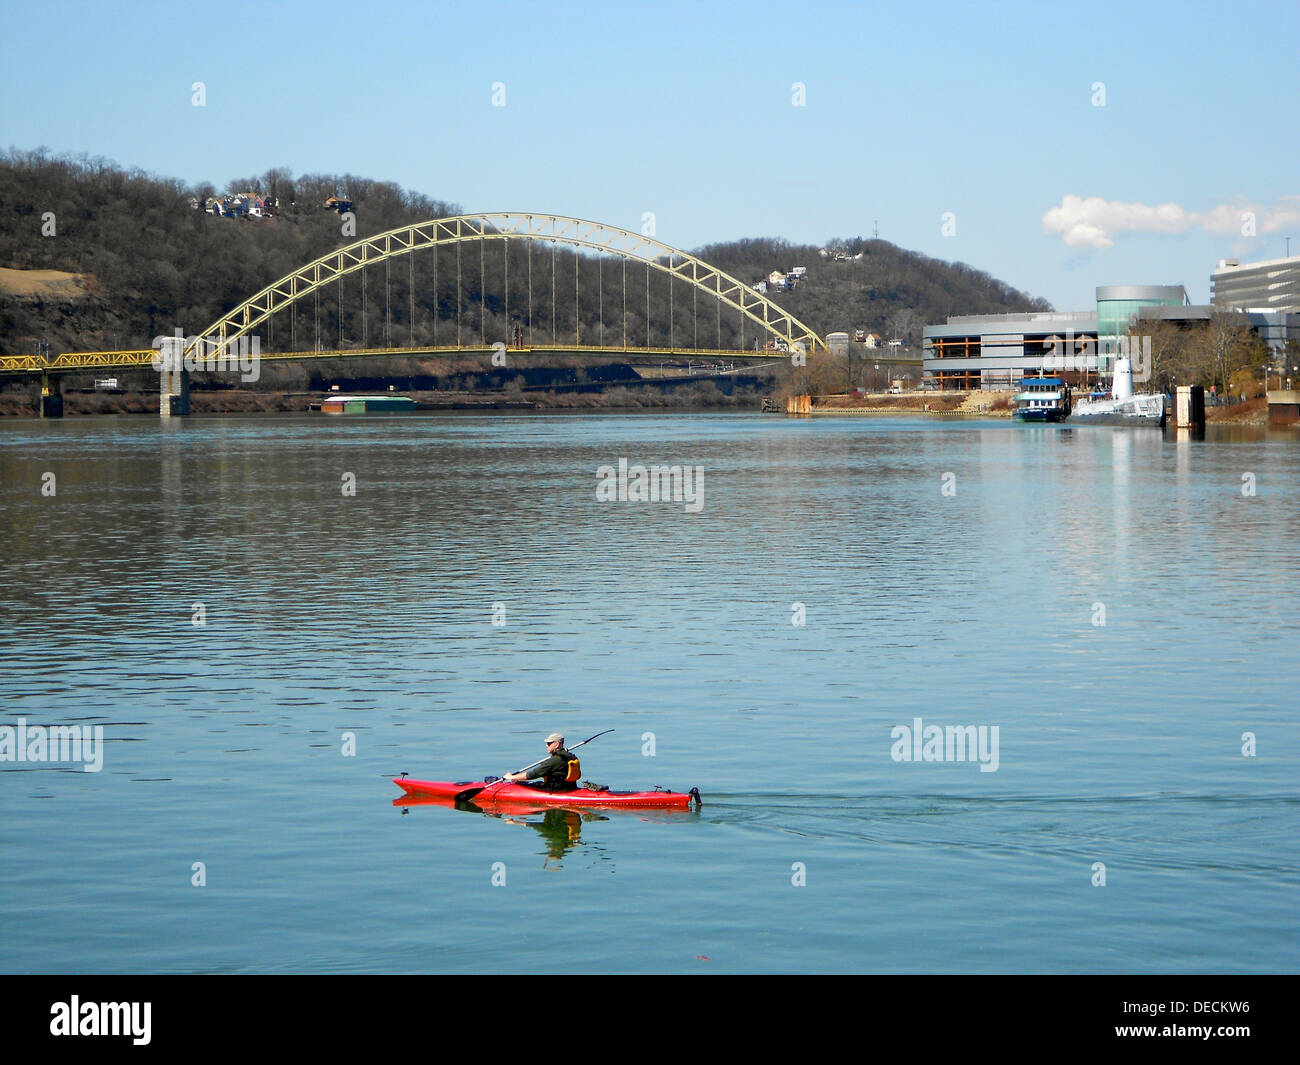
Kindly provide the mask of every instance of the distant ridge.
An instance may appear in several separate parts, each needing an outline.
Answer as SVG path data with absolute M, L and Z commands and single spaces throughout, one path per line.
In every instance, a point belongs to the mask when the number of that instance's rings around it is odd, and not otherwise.
M 10 282 L 0 286 L 0 353 L 31 351 L 41 338 L 55 351 L 140 348 L 173 329 L 199 330 L 263 286 L 345 243 L 406 224 L 462 212 L 458 205 L 350 174 L 294 176 L 283 168 L 229 182 L 225 190 L 274 197 L 280 208 L 270 219 L 224 218 L 193 208 L 221 190 L 209 184 L 192 186 L 95 159 L 12 149 L 0 157 L 0 261 Z M 849 257 L 837 262 L 816 248 L 775 239 L 748 239 L 710 245 L 693 253 L 749 284 L 802 265 L 807 271 L 793 291 L 768 292 L 771 298 L 820 333 L 859 329 L 918 345 L 923 326 L 949 314 L 1051 309 L 1049 305 L 968 266 L 931 259 L 877 239 L 851 238 L 830 242 Z M 433 340 L 435 315 L 442 344 L 456 312 L 455 280 L 445 251 L 435 294 L 432 254 L 416 253 L 412 302 L 409 267 L 391 269 L 391 298 L 386 305 L 373 298 L 365 328 L 373 346 L 385 313 L 400 342 Z M 494 241 L 485 249 L 486 298 L 481 301 L 477 261 L 462 276 L 462 324 L 469 335 L 503 340 L 510 328 L 501 296 L 502 247 Z M 337 299 L 321 300 L 320 329 L 330 345 L 358 346 L 363 330 L 358 293 L 350 293 L 339 323 Z M 558 301 L 553 324 L 549 288 L 534 295 L 533 320 L 542 334 L 574 332 L 574 300 Z M 651 279 L 650 340 L 667 342 L 668 282 L 655 272 Z M 607 295 L 603 324 L 640 339 L 647 335 L 643 281 L 639 300 L 630 300 L 626 322 L 614 320 Z M 86 278 L 76 291 L 24 283 L 13 271 L 61 271 Z M 601 312 L 593 280 L 583 288 L 577 312 L 583 337 L 597 335 Z M 323 205 L 335 195 L 350 200 L 356 215 L 356 237 L 343 237 L 339 214 Z M 716 313 L 700 311 L 701 347 L 717 342 Z M 517 268 L 511 273 L 511 318 L 526 312 L 515 286 L 524 283 Z M 723 346 L 739 343 L 738 321 L 723 312 Z M 311 347 L 317 320 L 313 305 L 310 327 L 300 323 L 300 346 Z M 559 251 L 560 270 L 573 277 L 573 254 Z M 675 312 L 678 345 L 685 336 L 680 295 Z M 52 211 L 54 235 L 41 235 Z M 747 347 L 754 341 L 752 324 L 747 327 Z M 584 276 L 596 268 L 584 257 Z

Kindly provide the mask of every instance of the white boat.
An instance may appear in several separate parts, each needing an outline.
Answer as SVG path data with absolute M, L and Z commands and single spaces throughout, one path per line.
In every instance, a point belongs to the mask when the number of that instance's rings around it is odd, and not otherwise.
M 1164 427 L 1166 418 L 1165 396 L 1161 393 L 1133 393 L 1131 360 L 1122 356 L 1116 362 L 1110 396 L 1090 397 L 1076 402 L 1067 421 L 1073 424 Z

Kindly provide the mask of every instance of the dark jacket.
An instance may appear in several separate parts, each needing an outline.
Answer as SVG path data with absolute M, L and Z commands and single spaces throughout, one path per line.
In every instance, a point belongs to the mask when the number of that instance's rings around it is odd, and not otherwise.
M 528 771 L 526 780 L 540 780 L 547 790 L 572 790 L 577 788 L 581 772 L 579 758 L 566 749 L 560 748 L 539 765 Z

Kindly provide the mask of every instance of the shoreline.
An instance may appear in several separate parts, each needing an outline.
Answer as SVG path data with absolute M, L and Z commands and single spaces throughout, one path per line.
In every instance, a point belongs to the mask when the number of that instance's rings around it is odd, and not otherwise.
M 725 403 L 628 403 L 607 393 L 549 394 L 536 400 L 503 393 L 477 393 L 413 392 L 399 393 L 417 401 L 416 413 L 455 412 L 515 413 L 528 412 L 578 413 L 595 411 L 700 412 L 726 411 L 759 413 L 763 397 L 747 395 Z M 908 417 L 954 419 L 1013 419 L 1013 409 L 998 393 L 971 393 L 959 394 L 929 393 L 926 397 L 885 395 L 858 400 L 826 396 L 803 414 L 765 411 L 787 417 Z M 322 401 L 340 393 L 216 390 L 190 392 L 191 416 L 238 414 L 301 414 L 318 412 Z M 151 392 L 66 392 L 64 417 L 143 415 L 158 417 L 158 395 Z M 1262 397 L 1223 407 L 1207 408 L 1206 425 L 1268 427 L 1268 402 Z M 33 396 L 15 391 L 0 393 L 0 418 L 39 418 L 37 406 Z
M 813 407 L 807 415 L 792 415 L 790 416 L 837 417 L 868 416 L 982 418 L 992 418 L 1011 419 L 1010 410 L 996 410 L 988 409 L 968 410 L 959 408 L 948 410 L 935 410 L 898 407 L 861 407 L 827 408 Z
M 717 393 L 722 402 L 645 402 L 671 393 L 637 393 L 625 388 L 626 396 L 612 394 L 620 385 L 605 392 L 549 393 L 533 398 L 500 392 L 421 392 L 365 393 L 402 396 L 415 400 L 419 412 L 456 411 L 546 411 L 575 412 L 609 410 L 641 410 L 665 412 L 679 410 L 760 411 L 760 394 L 733 396 Z M 238 390 L 190 391 L 190 416 L 257 413 L 310 413 L 325 400 L 346 394 L 340 392 L 242 391 Z M 155 392 L 64 392 L 64 418 L 104 415 L 159 415 L 159 395 Z M 18 392 L 0 393 L 0 418 L 40 417 L 36 397 Z

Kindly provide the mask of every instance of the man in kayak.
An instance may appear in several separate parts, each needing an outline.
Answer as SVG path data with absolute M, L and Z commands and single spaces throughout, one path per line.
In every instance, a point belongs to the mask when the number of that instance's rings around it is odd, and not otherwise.
M 547 758 L 531 767 L 505 775 L 506 780 L 515 783 L 524 783 L 528 786 L 554 791 L 567 791 L 577 789 L 581 771 L 579 759 L 564 747 L 564 736 L 558 733 L 552 733 L 546 739 Z

